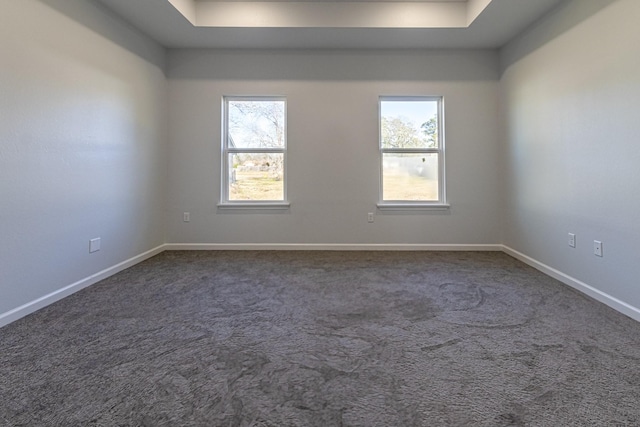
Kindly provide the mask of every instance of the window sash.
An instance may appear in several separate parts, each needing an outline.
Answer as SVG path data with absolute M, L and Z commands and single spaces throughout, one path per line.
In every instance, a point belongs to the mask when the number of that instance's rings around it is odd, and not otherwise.
M 379 112 L 378 123 L 379 139 L 378 143 L 379 149 L 379 206 L 382 207 L 386 204 L 398 206 L 444 206 L 446 202 L 445 170 L 444 129 L 443 105 L 444 101 L 442 96 L 381 96 L 379 99 Z M 403 102 L 401 101 L 430 102 L 437 102 L 437 111 L 436 109 L 438 130 L 437 147 L 431 148 L 395 148 L 383 147 L 382 134 L 382 104 L 385 102 Z M 437 163 L 438 170 L 437 177 L 438 199 L 423 199 L 419 200 L 401 199 L 384 199 L 384 154 L 436 154 L 438 158 Z
M 287 106 L 286 97 L 280 96 L 224 96 L 222 102 L 223 116 L 222 133 L 221 156 L 221 204 L 226 205 L 236 205 L 240 206 L 261 205 L 287 203 Z M 231 147 L 229 144 L 229 103 L 235 101 L 247 101 L 268 102 L 272 101 L 284 103 L 284 126 L 283 145 L 280 147 Z M 229 164 L 229 158 L 231 154 L 271 154 L 283 154 L 283 198 L 273 200 L 269 199 L 235 200 L 230 198 L 230 178 L 231 168 Z

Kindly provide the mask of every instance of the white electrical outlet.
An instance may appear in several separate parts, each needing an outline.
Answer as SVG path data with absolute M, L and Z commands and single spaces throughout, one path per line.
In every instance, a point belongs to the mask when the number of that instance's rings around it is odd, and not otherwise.
M 374 221 L 374 214 L 372 213 L 368 213 L 367 218 L 367 219 L 369 223 L 373 223 Z
M 95 238 L 90 240 L 89 252 L 91 253 L 99 251 L 101 247 L 101 238 Z
M 576 235 L 573 233 L 568 233 L 568 242 L 569 246 L 575 248 L 576 246 Z
M 594 254 L 597 256 L 601 257 L 603 256 L 603 252 L 602 243 L 601 241 L 594 240 Z
M 190 213 L 188 212 L 184 212 L 183 215 L 183 222 L 190 222 Z

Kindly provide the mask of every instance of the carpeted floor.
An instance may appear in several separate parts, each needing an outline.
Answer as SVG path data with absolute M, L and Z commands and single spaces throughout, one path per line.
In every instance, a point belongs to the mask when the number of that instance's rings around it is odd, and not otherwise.
M 438 252 L 166 252 L 16 322 L 0 329 L 0 425 L 23 426 L 129 425 L 158 426 L 640 426 L 640 325 L 502 253 Z

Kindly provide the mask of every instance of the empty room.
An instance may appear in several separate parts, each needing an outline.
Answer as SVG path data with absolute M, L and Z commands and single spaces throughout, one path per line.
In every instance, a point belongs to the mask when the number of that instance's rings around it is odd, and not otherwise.
M 0 426 L 636 426 L 640 424 L 640 0 L 380 0 L 358 1 L 296 0 L 0 0 Z

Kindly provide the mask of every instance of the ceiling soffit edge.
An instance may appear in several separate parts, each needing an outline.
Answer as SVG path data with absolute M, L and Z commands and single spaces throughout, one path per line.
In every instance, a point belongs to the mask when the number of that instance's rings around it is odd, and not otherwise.
M 369 1 L 328 2 L 324 1 L 206 1 L 184 0 L 166 0 L 195 27 L 224 28 L 467 28 L 493 0 L 443 1 L 434 2 L 398 1 L 391 2 Z

